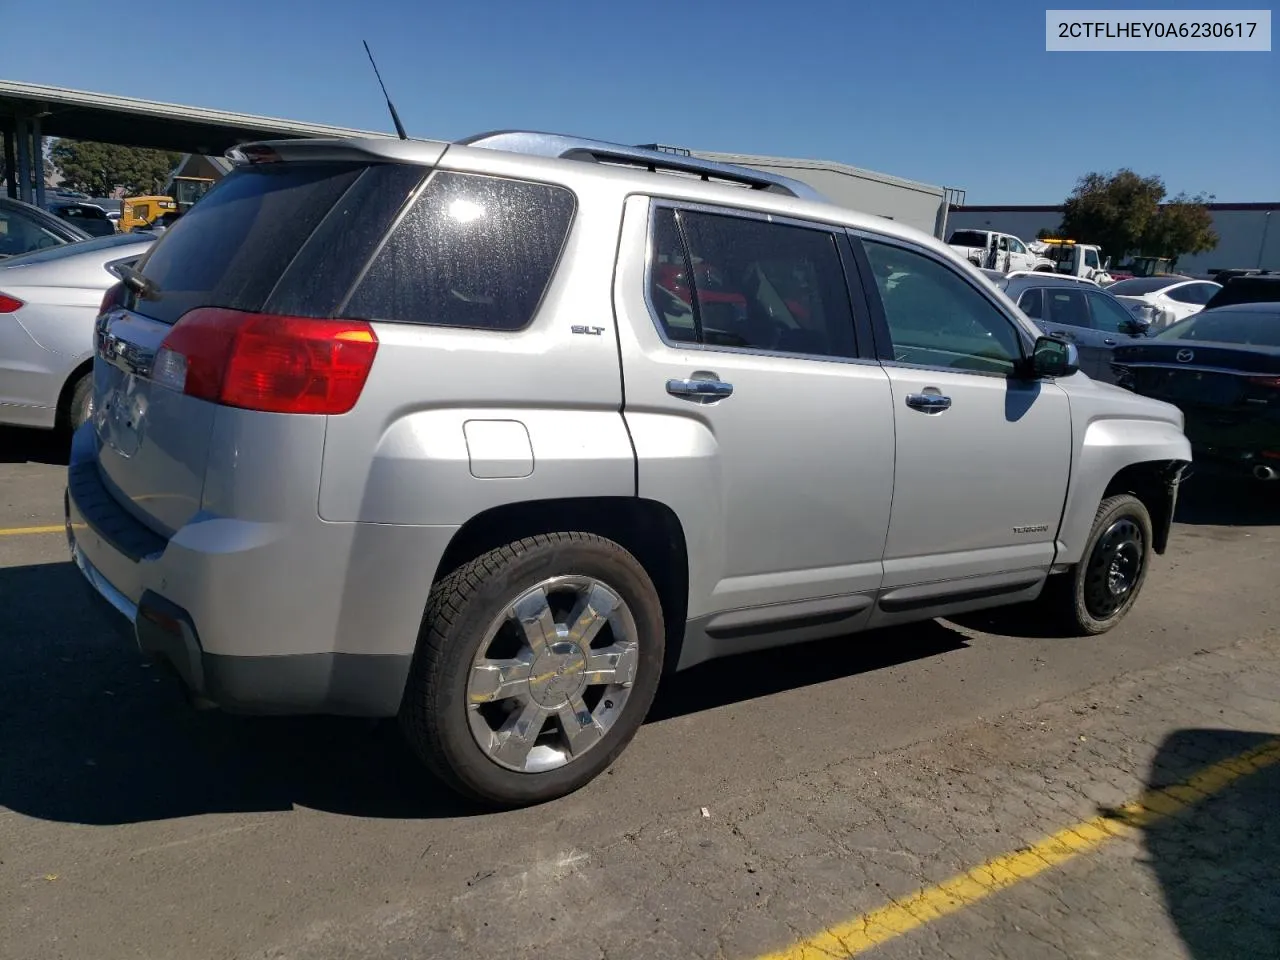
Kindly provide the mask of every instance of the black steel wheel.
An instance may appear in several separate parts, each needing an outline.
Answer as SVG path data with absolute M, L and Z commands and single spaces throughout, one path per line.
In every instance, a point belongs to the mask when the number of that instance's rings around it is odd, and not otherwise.
M 1040 600 L 1041 608 L 1067 633 L 1078 635 L 1101 634 L 1114 628 L 1132 609 L 1144 584 L 1152 551 L 1152 524 L 1148 510 L 1138 498 L 1125 494 L 1106 498 L 1100 505 L 1080 562 L 1068 572 L 1051 577 Z

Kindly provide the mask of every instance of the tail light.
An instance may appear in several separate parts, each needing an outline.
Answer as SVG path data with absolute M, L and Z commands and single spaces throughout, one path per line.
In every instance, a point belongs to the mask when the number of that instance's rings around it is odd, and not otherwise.
M 107 289 L 104 295 L 99 308 L 99 316 L 117 308 L 123 304 L 126 294 L 126 288 L 124 282 L 118 282 Z
M 1255 376 L 1246 378 L 1248 383 L 1258 386 L 1266 387 L 1276 389 L 1280 389 L 1280 376 Z
M 18 299 L 2 293 L 0 293 L 0 314 L 6 314 L 13 313 L 25 305 L 24 301 Z
M 335 415 L 349 412 L 361 394 L 377 350 L 378 340 L 371 326 L 363 321 L 317 319 L 250 313 L 220 308 L 200 308 L 187 313 L 178 321 L 159 347 L 152 370 L 155 382 L 191 396 L 228 406 L 267 412 Z

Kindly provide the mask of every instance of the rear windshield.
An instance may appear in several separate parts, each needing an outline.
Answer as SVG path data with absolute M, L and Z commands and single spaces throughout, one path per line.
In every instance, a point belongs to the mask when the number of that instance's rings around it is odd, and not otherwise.
M 238 169 L 224 179 L 159 237 L 140 269 L 157 287 L 157 293 L 128 305 L 139 313 L 170 324 L 193 308 L 206 306 L 314 317 L 344 316 L 370 320 L 500 330 L 520 329 L 532 319 L 558 262 L 575 209 L 575 195 L 562 187 L 510 179 L 440 171 L 428 178 L 429 168 L 389 163 L 351 165 L 286 163 Z
M 1141 296 L 1162 290 L 1180 281 L 1162 277 L 1154 277 L 1150 278 L 1134 278 L 1122 280 L 1107 286 L 1107 291 L 1116 296 Z
M 261 310 L 275 285 L 315 228 L 366 167 L 364 165 L 291 163 L 236 169 L 229 174 L 160 237 L 141 270 L 157 287 L 159 294 L 131 305 L 137 312 L 165 323 L 173 323 L 194 306 L 214 306 L 253 311 Z
M 988 243 L 988 234 L 978 231 L 960 230 L 953 233 L 949 241 L 950 245 L 974 247 L 986 247 Z
M 1280 311 L 1225 311 L 1201 312 L 1172 325 L 1156 335 L 1156 339 L 1167 340 L 1192 340 L 1269 347 L 1280 347 Z

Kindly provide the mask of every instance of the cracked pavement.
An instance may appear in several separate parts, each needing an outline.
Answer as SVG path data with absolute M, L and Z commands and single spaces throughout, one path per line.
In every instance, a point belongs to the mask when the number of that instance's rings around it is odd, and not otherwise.
M 858 917 L 1169 784 L 1280 735 L 1279 488 L 1239 493 L 1189 486 L 1168 556 L 1157 559 L 1138 607 L 1122 627 L 1105 637 L 1050 641 L 1008 617 L 984 615 L 747 656 L 698 668 L 664 685 L 651 720 L 610 772 L 575 796 L 535 809 L 482 815 L 439 790 L 400 747 L 393 728 L 333 719 L 249 719 L 189 711 L 174 686 L 105 629 L 84 600 L 59 535 L 0 538 L 0 958 L 192 957 L 298 960 L 498 956 L 599 960 L 758 957 Z M 1280 764 L 1240 779 L 1181 813 L 1126 834 L 869 950 L 874 958 L 1254 958 L 1280 955 Z M 0 528 L 60 522 L 57 463 L 0 462 Z

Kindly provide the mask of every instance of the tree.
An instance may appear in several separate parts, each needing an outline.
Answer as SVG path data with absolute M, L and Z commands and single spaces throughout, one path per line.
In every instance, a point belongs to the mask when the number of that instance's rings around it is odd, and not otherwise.
M 1162 205 L 1142 236 L 1140 246 L 1142 253 L 1151 256 L 1166 257 L 1175 263 L 1180 255 L 1199 253 L 1214 249 L 1220 237 L 1212 228 L 1212 217 L 1205 203 L 1214 199 L 1202 195 L 1190 198 L 1180 194 L 1171 201 Z
M 127 195 L 157 194 L 182 158 L 178 153 L 92 142 L 60 139 L 49 153 L 63 180 L 63 185 L 99 197 L 109 196 L 117 187 L 122 187 Z
M 44 180 L 47 184 L 55 175 L 55 169 L 49 154 L 51 141 L 46 138 L 43 142 L 43 172 Z M 3 151 L 0 151 L 0 182 L 8 182 L 10 174 Z M 12 172 L 16 177 L 16 171 Z
M 1113 174 L 1093 172 L 1081 177 L 1065 203 L 1061 229 L 1063 235 L 1081 242 L 1097 244 L 1118 263 L 1133 253 L 1177 259 L 1182 254 L 1202 252 L 1216 246 L 1218 238 L 1211 228 L 1211 217 L 1202 194 L 1191 199 L 1181 193 L 1165 205 L 1166 188 L 1160 176 L 1142 176 L 1126 168 Z

